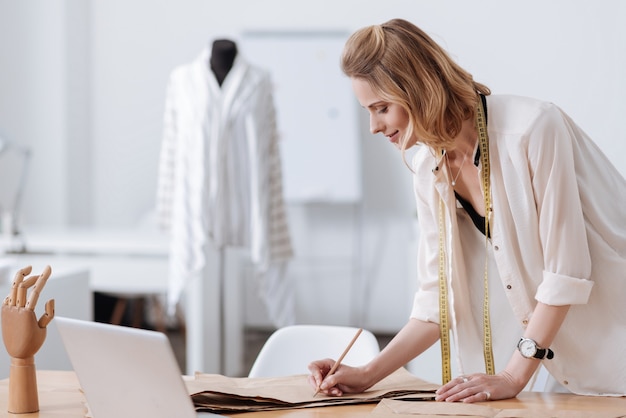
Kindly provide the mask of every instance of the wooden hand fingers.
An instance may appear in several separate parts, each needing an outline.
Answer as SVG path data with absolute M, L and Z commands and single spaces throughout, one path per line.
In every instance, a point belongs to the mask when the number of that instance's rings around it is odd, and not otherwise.
M 54 299 L 53 299 L 46 301 L 45 307 L 45 311 L 43 315 L 39 318 L 38 324 L 40 328 L 44 328 L 51 322 L 54 317 L 55 313 L 55 303 Z
M 4 301 L 4 305 L 15 306 L 18 295 L 18 289 L 20 285 L 23 281 L 26 276 L 32 272 L 32 266 L 28 266 L 19 270 L 15 275 L 11 291 L 10 293 Z
M 36 284 L 40 277 L 39 275 L 33 275 L 25 279 L 19 284 L 17 292 L 17 298 L 14 306 L 20 307 L 24 307 L 27 302 L 27 290 L 31 287 Z
M 29 298 L 25 305 L 25 307 L 33 311 L 38 300 L 39 296 L 49 277 L 51 273 L 51 269 L 50 266 L 46 266 L 35 282 Z M 20 284 L 20 291 L 23 285 L 25 289 L 33 285 L 31 284 L 26 284 L 28 279 Z M 19 291 L 18 294 L 18 304 L 23 300 L 19 296 Z M 48 307 L 46 303 L 46 308 Z
M 42 290 L 51 274 L 51 270 L 50 266 L 46 266 L 40 275 L 34 275 L 26 277 L 32 270 L 32 266 L 28 266 L 21 269 L 16 273 L 12 287 L 11 292 L 4 301 L 4 304 L 10 306 L 25 307 L 33 311 Z M 32 287 L 31 295 L 27 298 L 28 289 Z

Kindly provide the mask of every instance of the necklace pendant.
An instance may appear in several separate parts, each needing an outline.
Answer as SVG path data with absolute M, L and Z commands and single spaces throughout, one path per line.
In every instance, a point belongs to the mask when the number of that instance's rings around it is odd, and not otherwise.
M 463 159 L 456 175 L 457 176 L 452 176 L 452 172 L 450 168 L 450 165 L 447 152 L 446 154 L 445 152 L 446 161 L 451 180 L 451 185 L 454 187 L 456 184 L 456 182 L 461 174 L 465 162 L 467 158 L 467 154 L 464 154 Z

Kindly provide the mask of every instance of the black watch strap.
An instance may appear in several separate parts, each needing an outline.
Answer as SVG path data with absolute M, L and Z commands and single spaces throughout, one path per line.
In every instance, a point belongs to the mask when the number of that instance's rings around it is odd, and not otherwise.
M 535 358 L 540 359 L 545 359 L 543 358 L 552 359 L 554 356 L 554 352 L 549 348 L 546 349 L 542 348 L 537 348 L 537 350 L 534 356 Z

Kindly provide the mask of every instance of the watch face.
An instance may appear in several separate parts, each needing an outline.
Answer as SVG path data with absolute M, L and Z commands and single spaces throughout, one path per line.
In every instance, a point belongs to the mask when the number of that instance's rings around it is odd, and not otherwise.
M 520 342 L 519 347 L 520 352 L 524 357 L 531 358 L 536 354 L 537 348 L 535 342 L 529 339 L 525 339 Z

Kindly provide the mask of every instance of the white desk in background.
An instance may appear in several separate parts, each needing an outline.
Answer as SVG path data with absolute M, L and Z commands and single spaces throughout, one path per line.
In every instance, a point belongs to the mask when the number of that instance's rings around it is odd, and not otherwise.
M 17 254 L 9 254 L 23 264 L 41 265 L 50 264 L 54 272 L 56 263 L 89 270 L 90 276 L 90 291 L 120 296 L 133 297 L 141 295 L 162 297 L 166 295 L 168 283 L 169 238 L 161 231 L 145 228 L 130 229 L 108 228 L 57 228 L 25 227 L 20 241 L 4 244 L 4 248 L 22 251 Z M 242 374 L 243 344 L 243 327 L 238 285 L 238 272 L 236 267 L 230 268 L 232 275 L 226 280 L 228 300 L 224 302 L 224 318 L 217 317 L 219 312 L 214 308 L 222 303 L 215 299 L 219 285 L 212 280 L 214 267 L 206 268 L 202 292 L 209 294 L 214 302 L 207 302 L 192 292 L 185 306 L 187 349 L 187 372 L 192 374 L 196 371 L 237 375 Z M 226 334 L 222 345 L 219 326 L 224 326 Z M 230 264 L 236 266 L 236 260 Z M 213 263 L 210 258 L 207 264 Z

